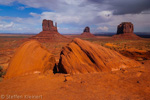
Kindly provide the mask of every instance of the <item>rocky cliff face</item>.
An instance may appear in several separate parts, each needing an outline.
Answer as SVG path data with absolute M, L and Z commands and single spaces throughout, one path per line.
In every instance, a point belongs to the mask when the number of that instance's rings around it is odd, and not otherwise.
M 53 70 L 53 69 L 55 65 L 55 61 L 56 63 L 55 59 L 52 54 L 47 51 L 47 50 L 42 47 L 40 43 L 34 40 L 30 40 L 32 41 L 28 41 L 23 44 L 19 47 L 15 53 L 15 54 L 11 59 L 9 66 L 6 73 L 5 78 L 9 78 L 23 75 L 36 72 L 40 72 L 42 73 L 48 70 Z
M 141 64 L 133 60 L 123 56 L 117 52 L 106 48 L 99 45 L 93 44 L 87 41 L 86 41 L 76 38 L 70 43 L 62 49 L 60 56 L 59 65 L 58 63 L 58 68 L 59 72 L 71 74 L 82 73 L 89 73 L 105 71 L 109 71 L 120 70 L 121 68 L 125 68 L 132 67 L 141 66 Z
M 48 20 L 44 19 L 42 23 L 43 32 L 44 31 L 57 31 L 57 24 L 56 22 L 54 27 L 53 22 L 52 20 Z
M 129 33 L 133 33 L 134 29 L 134 27 L 132 23 L 130 22 L 122 22 L 119 26 L 118 24 L 117 30 L 117 34 Z
M 87 28 L 86 26 L 83 32 L 89 32 L 90 34 L 90 29 L 87 25 Z

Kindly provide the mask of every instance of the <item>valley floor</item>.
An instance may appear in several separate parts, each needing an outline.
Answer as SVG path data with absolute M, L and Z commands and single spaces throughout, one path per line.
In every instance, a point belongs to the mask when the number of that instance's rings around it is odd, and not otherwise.
M 24 76 L 17 77 L 9 79 L 4 79 L 0 81 L 0 100 L 25 100 L 29 99 L 34 100 L 87 100 L 150 100 L 150 76 L 149 78 L 150 72 L 150 39 L 134 40 L 115 40 L 110 37 L 102 37 L 98 36 L 97 38 L 90 38 L 92 39 L 84 38 L 84 39 L 111 49 L 116 51 L 120 53 L 125 56 L 138 61 L 142 63 L 143 67 L 132 68 L 126 69 L 122 69 L 117 71 L 109 72 L 90 73 L 86 74 L 79 74 L 71 75 L 58 73 L 54 74 L 50 71 L 44 74 L 32 74 Z M 0 66 L 2 66 L 4 70 L 6 70 L 10 61 L 10 58 L 13 56 L 16 49 L 18 47 L 31 36 L 20 36 L 0 36 Z M 54 43 L 50 43 L 46 42 L 41 44 L 48 49 L 55 57 L 58 63 L 59 59 L 60 52 L 63 46 L 64 46 L 69 42 Z M 66 36 L 70 38 L 74 38 L 74 36 Z
M 135 68 L 116 71 L 110 72 L 101 72 L 97 73 L 81 74 L 72 75 L 60 74 L 54 74 L 50 72 L 46 74 L 34 74 L 23 76 L 17 77 L 0 82 L 0 93 L 1 97 L 5 97 L 5 99 L 9 100 L 9 95 L 10 97 L 11 95 L 14 100 L 18 100 L 16 96 L 23 96 L 19 98 L 21 99 L 19 100 L 25 100 L 31 96 L 33 96 L 33 100 L 34 100 L 36 95 L 37 99 L 50 100 L 149 100 L 150 98 L 150 77 L 148 77 L 150 72 L 150 61 L 147 61 L 143 62 L 144 67 L 139 68 Z

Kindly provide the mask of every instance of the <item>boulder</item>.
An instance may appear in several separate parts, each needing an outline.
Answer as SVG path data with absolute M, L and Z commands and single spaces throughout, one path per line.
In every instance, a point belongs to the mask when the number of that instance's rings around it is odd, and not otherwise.
M 87 41 L 77 38 L 67 45 L 68 46 L 63 47 L 62 52 L 61 50 L 60 58 L 58 66 L 58 72 L 70 74 L 85 73 L 90 73 L 106 71 L 111 71 L 120 70 L 121 68 L 125 68 L 141 66 L 141 64 L 136 61 L 135 61 L 124 56 L 115 51 L 109 49 L 101 46 L 99 45 L 94 44 Z
M 23 44 L 18 48 L 13 57 L 12 57 L 6 73 L 5 78 L 9 78 L 23 75 L 31 73 L 43 73 L 49 70 L 53 70 L 53 69 L 55 65 L 55 61 L 56 63 L 55 59 L 52 54 L 47 51 L 46 49 L 42 47 L 40 43 L 34 40 L 29 40 L 31 41 L 28 41 Z

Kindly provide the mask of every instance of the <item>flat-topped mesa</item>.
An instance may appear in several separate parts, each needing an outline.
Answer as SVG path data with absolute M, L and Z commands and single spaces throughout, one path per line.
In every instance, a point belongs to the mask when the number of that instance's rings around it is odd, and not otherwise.
M 117 34 L 129 33 L 133 33 L 134 29 L 134 25 L 130 22 L 122 22 L 119 26 L 118 24 L 117 30 Z
M 117 33 L 113 36 L 113 38 L 122 39 L 142 39 L 140 37 L 135 34 L 134 33 L 134 25 L 130 22 L 122 22 L 122 23 L 118 25 L 117 29 Z
M 54 27 L 53 22 L 52 20 L 48 20 L 44 19 L 42 23 L 43 32 L 44 31 L 57 31 L 57 24 L 56 22 Z
M 84 28 L 86 29 L 83 30 L 83 32 L 89 32 L 90 34 L 90 28 L 88 26 Z

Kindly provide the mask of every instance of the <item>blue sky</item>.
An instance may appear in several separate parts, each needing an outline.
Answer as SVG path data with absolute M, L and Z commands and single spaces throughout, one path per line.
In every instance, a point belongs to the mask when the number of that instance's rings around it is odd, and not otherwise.
M 93 33 L 100 32 L 114 32 L 114 34 L 117 30 L 117 25 L 121 23 L 126 21 L 129 22 L 129 21 L 133 23 L 134 25 L 134 31 L 137 32 L 150 32 L 150 19 L 149 21 L 150 15 L 150 1 L 148 0 L 127 0 L 123 1 L 119 0 L 0 0 L 0 33 L 39 33 L 42 29 L 42 20 L 45 19 L 50 19 L 57 23 L 58 25 L 58 31 L 63 34 L 64 33 L 82 33 L 84 27 L 88 26 L 91 28 L 91 32 Z
M 34 12 L 39 14 L 43 12 L 45 10 L 34 8 L 27 8 L 23 5 L 19 4 L 15 6 L 11 6 L 1 5 L 0 7 L 1 11 L 0 9 L 0 16 L 4 16 L 15 17 L 19 17 L 23 18 L 32 17 L 30 14 L 30 12 Z

